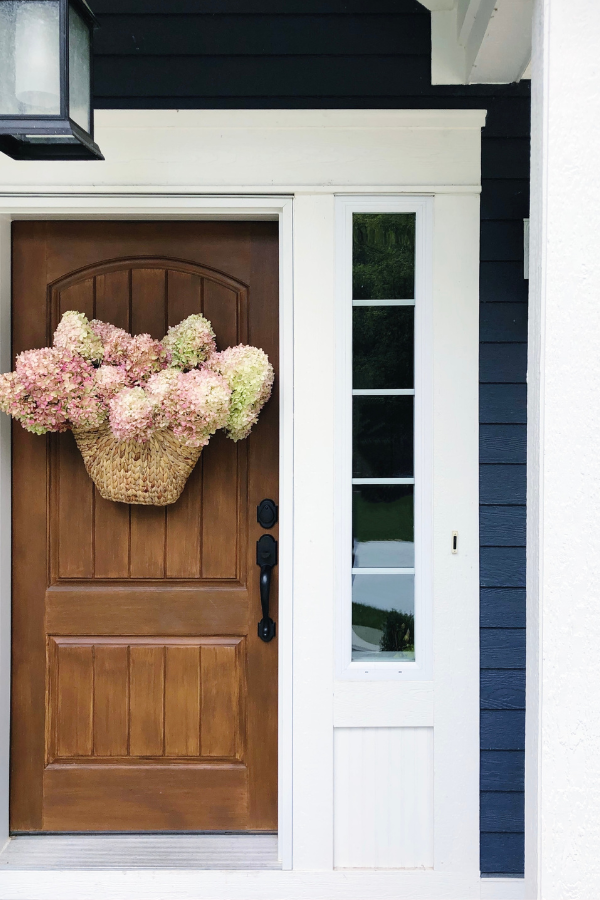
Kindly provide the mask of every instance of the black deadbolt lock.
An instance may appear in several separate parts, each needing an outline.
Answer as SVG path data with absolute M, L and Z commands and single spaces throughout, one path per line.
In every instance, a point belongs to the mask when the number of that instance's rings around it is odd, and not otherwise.
M 263 499 L 257 509 L 257 522 L 265 529 L 270 529 L 277 523 L 278 515 L 278 509 L 276 503 L 270 499 Z

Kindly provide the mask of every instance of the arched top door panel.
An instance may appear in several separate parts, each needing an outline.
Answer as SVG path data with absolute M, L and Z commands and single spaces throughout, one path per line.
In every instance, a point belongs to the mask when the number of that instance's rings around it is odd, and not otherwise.
M 212 322 L 219 349 L 247 341 L 247 286 L 219 271 L 181 260 L 156 257 L 129 257 L 105 262 L 70 273 L 49 286 L 49 332 L 53 332 L 65 310 L 75 310 L 85 313 L 90 319 L 97 318 L 133 333 L 148 333 L 154 338 L 161 339 L 169 328 L 193 313 L 201 313 Z

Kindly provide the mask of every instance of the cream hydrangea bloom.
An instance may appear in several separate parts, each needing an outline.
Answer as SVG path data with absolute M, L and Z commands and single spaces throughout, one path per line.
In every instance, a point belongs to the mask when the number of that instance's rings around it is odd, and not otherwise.
M 85 314 L 73 310 L 65 312 L 54 334 L 53 343 L 55 348 L 81 356 L 88 361 L 100 362 L 103 357 L 103 348 L 102 341 L 94 332 Z
M 141 387 L 123 388 L 109 403 L 109 420 L 111 429 L 115 437 L 119 440 L 135 440 L 142 444 L 149 440 L 155 428 L 154 424 L 155 406 L 152 400 Z
M 225 378 L 232 392 L 229 416 L 225 428 L 227 435 L 235 442 L 247 437 L 258 418 L 260 411 L 271 395 L 274 377 L 273 369 L 264 351 L 258 348 L 241 344 L 214 355 L 210 361 L 211 367 Z
M 204 362 L 216 351 L 215 336 L 210 322 L 200 314 L 192 314 L 176 326 L 170 327 L 162 342 L 164 348 L 171 356 L 170 366 L 185 370 L 197 368 Z

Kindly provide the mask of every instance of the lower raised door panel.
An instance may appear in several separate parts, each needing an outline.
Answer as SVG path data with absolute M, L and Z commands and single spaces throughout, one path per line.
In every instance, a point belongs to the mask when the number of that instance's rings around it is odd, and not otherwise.
M 65 831 L 140 830 L 193 830 L 200 820 L 204 829 L 237 830 L 244 827 L 248 814 L 248 773 L 244 760 L 245 717 L 244 664 L 245 637 L 157 637 L 153 638 L 61 637 L 48 638 L 48 707 L 47 757 L 44 775 L 44 829 Z
M 358 728 L 335 728 L 334 735 L 334 863 L 337 868 L 431 868 L 433 864 L 433 727 Z
M 197 759 L 243 761 L 243 737 L 245 716 L 243 707 L 244 637 L 152 638 L 50 637 L 48 644 L 49 725 L 47 737 L 47 763 L 70 760 L 121 764 L 145 759 L 152 763 L 167 759 L 178 761 Z

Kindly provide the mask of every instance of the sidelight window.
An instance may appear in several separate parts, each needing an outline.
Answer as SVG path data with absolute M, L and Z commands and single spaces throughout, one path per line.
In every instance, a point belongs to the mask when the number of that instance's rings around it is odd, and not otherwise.
M 373 673 L 384 662 L 388 671 L 401 674 L 423 662 L 425 616 L 423 557 L 423 489 L 425 448 L 423 438 L 423 345 L 427 279 L 422 272 L 424 229 L 422 204 L 397 201 L 345 202 L 344 230 L 345 248 L 339 273 L 344 286 L 341 301 L 346 326 L 345 370 L 342 407 L 346 409 L 346 487 L 342 490 L 351 502 L 342 503 L 346 518 L 340 530 L 347 544 L 344 558 L 344 657 L 356 675 Z

